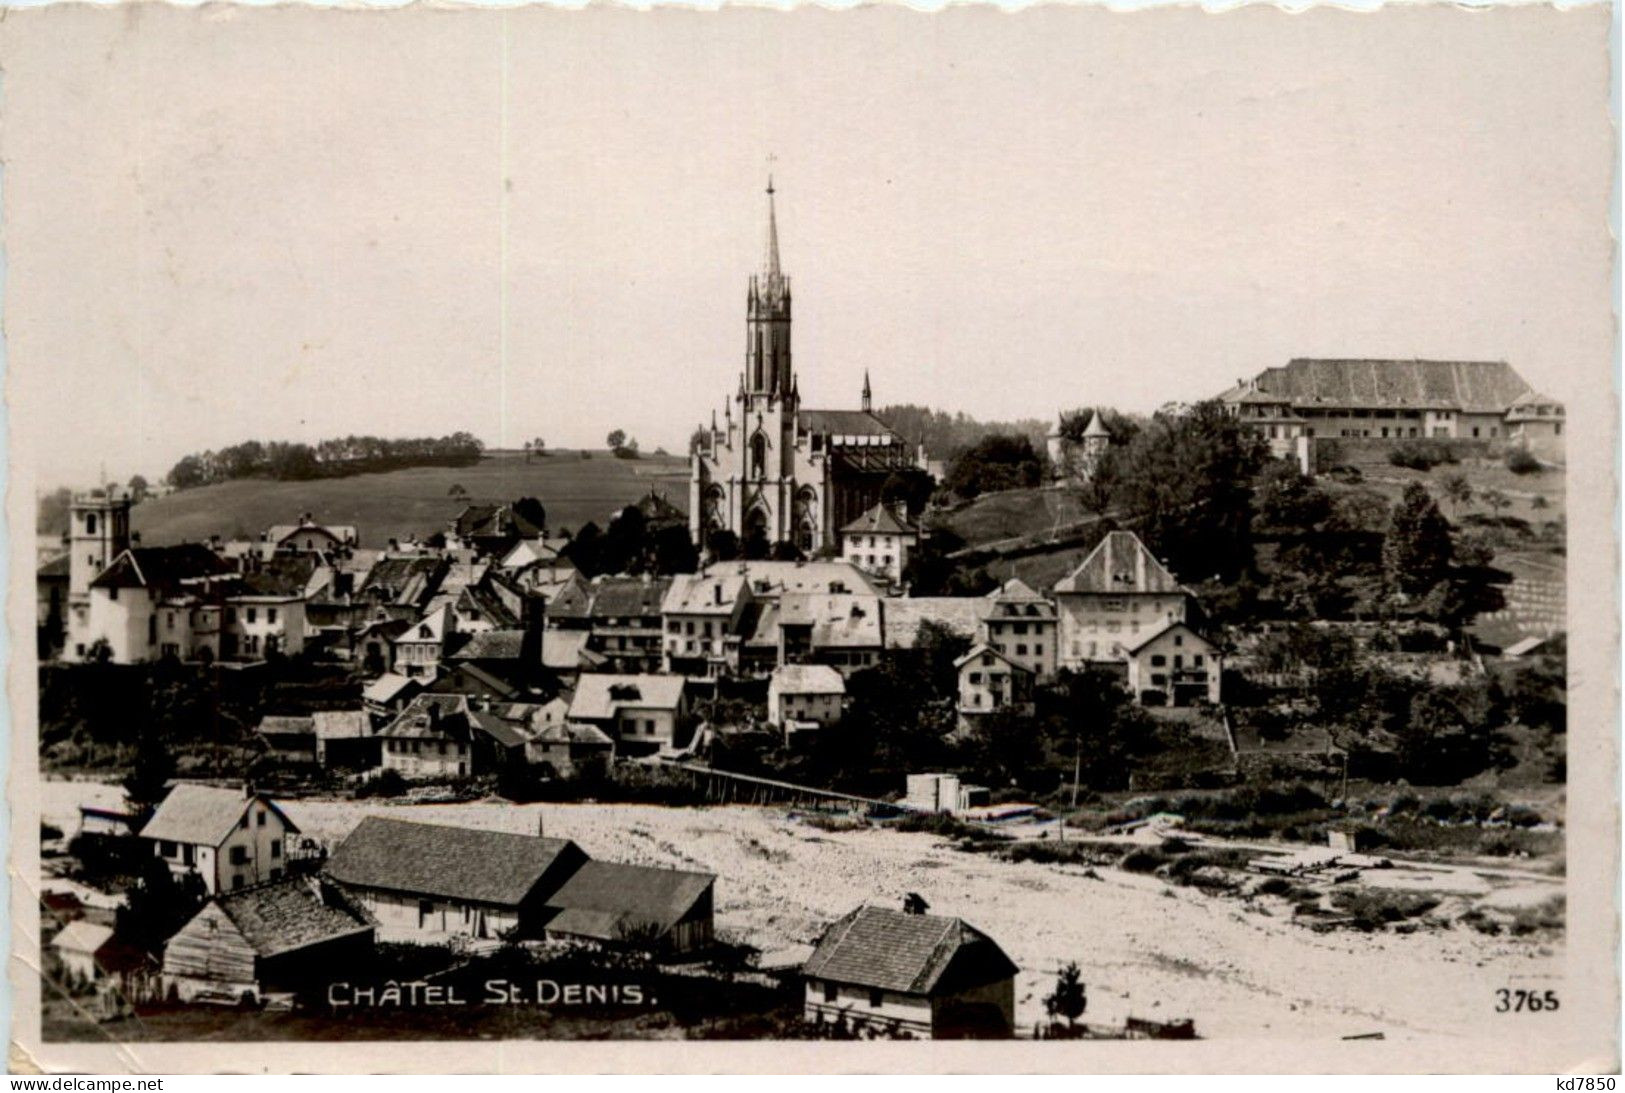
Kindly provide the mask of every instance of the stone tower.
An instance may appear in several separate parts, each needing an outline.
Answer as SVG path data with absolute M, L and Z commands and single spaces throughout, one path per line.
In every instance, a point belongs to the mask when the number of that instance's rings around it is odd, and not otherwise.
M 87 599 L 89 584 L 108 567 L 130 544 L 130 517 L 131 501 L 129 495 L 114 485 L 73 496 L 70 507 L 69 543 L 70 547 L 69 578 L 69 601 Z

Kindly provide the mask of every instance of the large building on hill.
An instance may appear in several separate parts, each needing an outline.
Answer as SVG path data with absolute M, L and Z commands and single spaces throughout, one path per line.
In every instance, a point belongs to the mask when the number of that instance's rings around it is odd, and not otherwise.
M 727 529 L 744 541 L 764 538 L 769 542 L 790 541 L 806 552 L 835 544 L 838 531 L 881 500 L 881 488 L 890 474 L 916 465 L 915 453 L 903 439 L 872 413 L 872 400 L 867 375 L 859 410 L 820 410 L 803 408 L 791 352 L 791 286 L 781 269 L 772 184 L 769 180 L 766 252 L 762 272 L 750 278 L 747 294 L 746 358 L 736 393 L 726 407 L 721 425 L 714 416 L 692 456 L 689 511 L 690 533 L 702 549 L 714 533 Z
M 1227 409 L 1270 441 L 1278 454 L 1298 438 L 1418 438 L 1508 440 L 1519 442 L 1520 438 L 1561 436 L 1562 404 L 1537 393 L 1507 362 L 1298 358 L 1281 367 L 1268 368 L 1250 380 L 1241 380 L 1217 397 Z M 1542 428 L 1543 419 L 1556 425 Z

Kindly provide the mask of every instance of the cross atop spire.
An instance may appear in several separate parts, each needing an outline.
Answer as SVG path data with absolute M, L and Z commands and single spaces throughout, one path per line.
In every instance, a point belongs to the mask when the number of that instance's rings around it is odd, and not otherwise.
M 775 190 L 771 174 L 768 175 L 767 193 L 769 200 L 766 246 L 763 271 L 766 279 L 771 282 L 781 276 L 778 239 L 776 224 L 776 213 L 774 199 Z

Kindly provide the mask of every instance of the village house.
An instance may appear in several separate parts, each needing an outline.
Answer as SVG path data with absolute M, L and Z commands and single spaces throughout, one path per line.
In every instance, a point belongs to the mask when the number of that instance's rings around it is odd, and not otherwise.
M 985 643 L 974 647 L 954 662 L 958 683 L 957 709 L 962 723 L 967 719 L 1003 710 L 1024 711 L 1031 707 L 1034 679 L 1033 672 Z
M 534 764 L 545 764 L 558 778 L 573 779 L 595 769 L 604 770 L 614 759 L 615 741 L 596 726 L 589 724 L 550 720 L 532 724 L 532 731 L 526 746 L 527 760 Z
M 770 677 L 767 695 L 767 715 L 769 723 L 782 728 L 822 728 L 838 723 L 842 715 L 846 690 L 844 677 L 832 667 L 819 664 L 795 664 L 776 667 Z
M 401 632 L 393 643 L 391 657 L 391 670 L 409 678 L 431 681 L 438 675 L 442 658 L 445 654 L 448 640 L 455 632 L 451 609 L 442 606 L 431 611 Z
M 146 969 L 151 963 L 150 958 L 137 948 L 118 939 L 110 926 L 78 918 L 62 927 L 49 942 L 49 947 L 60 962 L 64 977 L 71 983 L 88 984 L 109 979 L 117 983 L 127 981 L 129 977 Z
M 422 691 L 422 682 L 402 675 L 387 673 L 369 682 L 362 691 L 363 708 L 376 726 L 397 716 Z
M 1058 613 L 1058 668 L 1122 667 L 1125 650 L 1173 622 L 1187 621 L 1191 595 L 1132 531 L 1111 531 L 1071 574 L 1056 584 L 1053 591 Z
M 829 926 L 803 968 L 805 987 L 804 1020 L 816 1024 L 841 1022 L 854 1031 L 921 1038 L 1010 1037 L 1014 1027 L 1014 979 L 1019 969 L 990 937 L 959 919 L 863 905 Z
M 494 505 L 485 504 L 469 505 L 448 524 L 446 534 L 447 548 L 471 550 L 482 557 L 500 557 L 509 553 L 521 542 L 542 540 L 545 535 L 545 512 L 541 503 L 533 498 L 524 498 L 510 504 Z
M 1128 669 L 1128 690 L 1140 701 L 1151 701 L 1158 705 L 1185 706 L 1201 701 L 1217 704 L 1221 701 L 1223 658 L 1214 644 L 1185 623 L 1171 623 L 1125 651 Z
M 367 816 L 336 849 L 324 867 L 324 874 L 355 899 L 377 925 L 379 940 L 433 942 L 456 936 L 494 939 L 513 929 L 528 937 L 541 937 L 541 924 L 555 912 L 545 903 L 588 857 L 569 840 Z
M 621 672 L 657 672 L 662 668 L 662 605 L 671 582 L 670 578 L 642 577 L 601 577 L 594 580 L 589 611 L 591 637 L 589 648 L 603 656 L 609 670 Z
M 1284 366 L 1266 369 L 1250 380 L 1240 380 L 1217 398 L 1231 413 L 1275 445 L 1295 437 L 1501 439 L 1511 436 L 1521 397 L 1535 393 L 1517 371 L 1504 361 L 1468 361 L 1296 358 Z
M 713 904 L 714 874 L 590 860 L 583 863 L 545 903 L 547 913 L 542 925 L 548 938 L 583 940 L 668 953 L 694 953 L 710 946 L 714 938 Z
M 900 585 L 910 556 L 919 541 L 919 530 L 907 519 L 905 507 L 900 503 L 893 506 L 878 503 L 840 529 L 841 557 L 871 575 L 892 585 Z
M 268 715 L 262 718 L 255 732 L 255 738 L 265 749 L 268 756 L 283 763 L 298 764 L 315 764 L 317 747 L 314 722 L 310 716 Z
M 237 580 L 232 567 L 201 543 L 169 547 L 126 547 L 105 569 L 89 580 L 82 599 L 75 603 L 70 575 L 69 637 L 64 659 L 82 661 L 94 656 L 103 641 L 107 659 L 113 663 L 143 663 L 168 655 L 192 660 L 208 629 L 192 612 L 203 603 L 217 604 L 226 583 Z
M 627 755 L 644 755 L 684 743 L 678 739 L 687 710 L 685 677 L 672 675 L 583 673 L 578 679 L 567 717 L 572 722 L 593 725 L 615 740 L 619 751 Z
M 320 767 L 334 769 L 369 770 L 381 765 L 382 742 L 375 733 L 370 717 L 365 709 L 316 711 L 311 717 L 315 740 L 315 758 Z
M 1066 435 L 1065 414 L 1058 414 L 1056 424 L 1046 438 L 1046 446 L 1054 478 L 1059 482 L 1088 482 L 1094 477 L 1111 446 L 1111 435 L 1098 410 L 1091 409 L 1086 423 L 1080 435 L 1076 440 Z
M 398 716 L 380 732 L 382 769 L 394 771 L 406 780 L 465 778 L 484 771 L 477 759 L 475 731 L 469 716 L 465 696 L 422 694 L 413 699 Z
M 988 606 L 982 617 L 980 639 L 1009 660 L 1025 669 L 1039 679 L 1047 679 L 1055 674 L 1057 663 L 1058 621 L 1055 605 L 1018 578 L 1013 578 L 987 596 Z
M 317 522 L 312 513 L 304 513 L 295 525 L 273 525 L 266 532 L 265 539 L 276 551 L 327 554 L 349 550 L 359 545 L 358 528 L 350 525 L 325 525 Z
M 83 660 L 92 646 L 109 631 L 127 633 L 130 622 L 113 617 L 101 617 L 93 631 L 91 612 L 91 584 L 133 545 L 130 524 L 131 495 L 115 485 L 73 495 L 70 501 L 69 526 L 65 538 L 68 556 L 64 652 L 66 659 Z M 204 565 L 188 553 L 187 568 Z M 97 616 L 117 616 L 104 604 Z M 208 572 L 222 572 L 230 567 L 209 565 Z M 127 650 L 126 663 L 135 660 L 133 649 Z M 158 589 L 159 596 L 170 590 Z
M 379 558 L 369 569 L 355 596 L 364 603 L 376 606 L 393 606 L 425 611 L 437 593 L 451 566 L 450 560 L 440 554 L 391 554 Z
M 1515 399 L 1506 413 L 1507 436 L 1512 443 L 1529 451 L 1539 458 L 1561 462 L 1564 458 L 1564 426 L 1565 410 L 1563 404 L 1548 396 L 1532 390 Z
M 270 798 L 250 792 L 189 783 L 175 784 L 141 832 L 141 837 L 152 844 L 154 852 L 177 875 L 198 872 L 208 893 L 226 892 L 281 877 L 287 869 L 289 836 L 300 830 Z
M 364 675 L 377 676 L 392 675 L 391 666 L 395 643 L 416 621 L 415 614 L 394 614 L 390 608 L 372 608 L 371 617 L 358 621 L 351 642 L 351 659 Z
M 674 575 L 662 603 L 664 625 L 663 654 L 665 671 L 700 677 L 715 677 L 737 669 L 740 623 L 753 599 L 746 577 L 732 568 L 714 566 L 698 573 Z
M 845 675 L 877 664 L 884 650 L 881 597 L 875 595 L 786 592 L 759 620 L 758 631 L 777 632 L 777 665 L 808 662 L 828 664 Z
M 373 950 L 375 930 L 338 893 L 329 891 L 313 876 L 275 881 L 221 894 L 212 899 L 164 945 L 162 969 L 165 991 L 187 1002 L 209 1001 L 234 1005 L 246 998 L 259 1003 L 279 996 L 290 999 L 300 989 L 317 989 L 363 961 Z

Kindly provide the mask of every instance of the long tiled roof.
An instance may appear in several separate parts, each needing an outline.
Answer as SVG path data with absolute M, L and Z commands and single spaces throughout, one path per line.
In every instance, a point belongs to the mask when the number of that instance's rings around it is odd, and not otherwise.
M 549 872 L 557 869 L 556 877 L 577 867 L 586 858 L 573 841 L 367 816 L 339 846 L 324 869 L 328 876 L 342 884 L 515 907 L 528 897 Z
M 840 529 L 841 534 L 880 534 L 905 535 L 914 533 L 914 528 L 901 521 L 890 506 L 883 504 L 877 504 Z
M 1299 408 L 1378 407 L 1455 409 L 1472 413 L 1504 413 L 1518 397 L 1530 389 L 1528 384 L 1507 362 L 1368 359 L 1321 359 L 1297 358 L 1282 367 L 1266 369 L 1254 381 L 1259 392 L 1283 397 Z
M 934 623 L 961 637 L 974 638 L 982 620 L 992 609 L 991 601 L 983 597 L 895 597 L 882 600 L 885 643 L 889 649 L 908 649 L 916 647 L 921 627 L 928 622 Z
M 590 673 L 583 672 L 578 678 L 568 715 L 573 719 L 600 721 L 613 719 L 622 706 L 650 709 L 674 710 L 679 706 L 687 679 L 681 675 Z
M 917 995 L 930 995 L 953 963 L 963 959 L 964 965 L 955 969 L 955 984 L 987 983 L 1014 976 L 1019 969 L 988 936 L 956 918 L 916 914 L 866 905 L 845 915 L 826 931 L 802 972 L 808 978 Z
M 868 411 L 858 410 L 827 410 L 803 409 L 798 412 L 797 423 L 804 431 L 835 435 L 879 435 L 896 438 L 894 431 L 885 423 Z
M 196 542 L 164 547 L 133 547 L 121 553 L 108 568 L 91 583 L 92 588 L 121 588 L 144 587 L 167 593 L 176 590 L 182 581 L 202 578 L 223 576 L 234 572 L 230 564 L 205 545 Z

